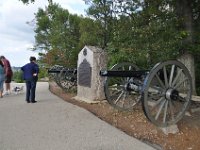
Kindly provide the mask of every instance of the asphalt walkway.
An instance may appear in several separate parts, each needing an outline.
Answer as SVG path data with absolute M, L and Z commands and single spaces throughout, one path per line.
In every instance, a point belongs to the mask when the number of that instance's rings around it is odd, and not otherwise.
M 152 147 L 134 138 L 127 135 L 123 132 L 103 121 L 98 118 L 86 110 L 77 106 L 73 105 L 62 100 L 58 97 L 52 94 L 48 89 L 48 83 L 44 82 L 39 82 L 37 85 L 36 97 L 37 103 L 33 104 L 25 102 L 25 88 L 23 92 L 17 94 L 13 93 L 0 99 L 0 150 L 155 150 Z M 16 84 L 16 83 L 12 83 L 13 88 Z M 24 84 L 17 84 L 19 86 Z

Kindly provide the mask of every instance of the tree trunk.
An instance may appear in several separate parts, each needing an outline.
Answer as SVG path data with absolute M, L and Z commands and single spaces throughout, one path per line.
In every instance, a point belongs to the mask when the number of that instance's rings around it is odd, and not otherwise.
M 194 56 L 188 53 L 186 53 L 184 54 L 177 59 L 182 62 L 187 68 L 189 71 L 192 78 L 193 93 L 191 94 L 196 95 L 198 95 L 196 93 L 195 78 L 195 73 L 194 60 Z
M 193 29 L 193 23 L 194 21 L 192 15 L 193 17 L 192 10 L 192 1 L 190 0 L 177 0 L 177 6 L 176 11 L 177 9 L 177 14 L 180 20 L 183 20 L 183 24 L 182 25 L 184 29 L 187 33 L 188 34 L 187 38 L 183 41 L 187 46 L 192 44 L 193 42 L 193 36 L 194 38 Z M 194 60 L 194 56 L 188 53 L 189 50 L 185 48 L 182 48 L 180 51 L 181 56 L 180 56 L 179 60 L 187 67 L 190 73 L 192 78 L 193 90 L 193 95 L 196 95 L 195 77 L 195 71 Z

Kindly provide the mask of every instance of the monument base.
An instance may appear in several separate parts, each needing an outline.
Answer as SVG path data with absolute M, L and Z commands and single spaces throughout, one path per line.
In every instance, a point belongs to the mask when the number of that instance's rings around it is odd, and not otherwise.
M 96 100 L 97 101 L 88 99 L 82 97 L 76 96 L 75 97 L 71 98 L 79 101 L 81 101 L 92 104 L 99 103 L 102 101 Z

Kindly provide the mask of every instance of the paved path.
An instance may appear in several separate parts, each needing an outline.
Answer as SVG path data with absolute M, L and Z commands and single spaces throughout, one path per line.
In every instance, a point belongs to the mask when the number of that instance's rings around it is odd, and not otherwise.
M 48 87 L 48 83 L 41 83 L 43 82 L 37 84 L 37 95 L 36 95 L 38 103 L 33 104 L 29 104 L 25 103 L 25 96 L 24 92 L 16 95 L 13 93 L 8 96 L 4 96 L 4 98 L 0 99 L 0 150 L 153 150 L 154 148 L 140 141 L 129 136 L 98 118 L 89 112 L 83 109 L 62 100 L 58 97 L 49 92 Z M 14 86 L 14 83 L 11 84 Z

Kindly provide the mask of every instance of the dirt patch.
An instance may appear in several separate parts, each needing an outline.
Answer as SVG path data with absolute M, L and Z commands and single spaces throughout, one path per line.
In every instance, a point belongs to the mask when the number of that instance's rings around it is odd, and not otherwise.
M 169 150 L 199 150 L 200 148 L 200 110 L 190 114 L 192 116 L 186 116 L 178 123 L 179 133 L 165 135 L 161 129 L 155 126 L 147 120 L 144 114 L 140 103 L 136 106 L 133 112 L 124 112 L 116 110 L 105 101 L 95 104 L 90 104 L 72 99 L 76 95 L 68 93 L 64 91 L 53 82 L 50 82 L 50 91 L 64 100 L 68 102 L 78 106 L 84 108 L 94 114 L 101 119 L 105 121 L 119 129 L 123 131 L 127 134 L 138 139 L 154 146 L 158 149 Z M 195 107 L 199 107 L 198 104 L 192 104 L 191 108 Z

